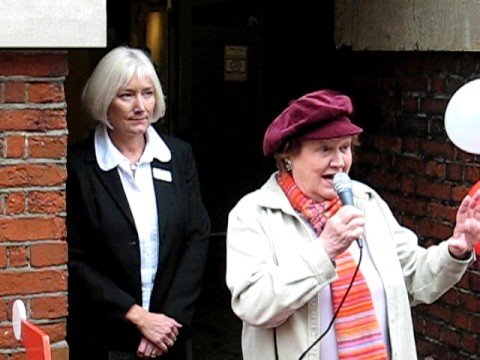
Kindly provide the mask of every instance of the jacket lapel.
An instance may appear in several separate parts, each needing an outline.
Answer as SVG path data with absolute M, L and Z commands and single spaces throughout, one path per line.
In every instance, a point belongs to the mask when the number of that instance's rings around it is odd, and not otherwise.
M 86 161 L 92 166 L 96 175 L 99 179 L 103 186 L 106 192 L 108 192 L 121 211 L 126 217 L 131 224 L 131 225 L 135 227 L 134 219 L 132 214 L 121 182 L 120 177 L 116 168 L 108 171 L 102 171 L 99 167 L 97 163 L 95 158 L 94 147 L 92 146 L 88 148 L 91 149 L 87 155 Z
M 165 230 L 168 223 L 169 209 L 170 208 L 175 206 L 173 188 L 175 179 L 172 178 L 172 174 L 171 167 L 167 164 L 162 163 L 156 159 L 153 159 L 151 167 L 152 167 L 152 172 L 155 194 L 156 198 L 159 227 L 159 233 L 160 241 L 163 247 L 165 240 Z M 165 176 L 158 176 L 159 171 Z M 162 248 L 161 254 L 165 253 Z M 167 177 L 169 173 L 170 178 Z

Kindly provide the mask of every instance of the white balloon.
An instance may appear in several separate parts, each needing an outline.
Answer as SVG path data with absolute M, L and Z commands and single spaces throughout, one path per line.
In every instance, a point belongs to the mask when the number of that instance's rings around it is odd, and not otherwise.
M 448 136 L 454 145 L 466 152 L 474 154 L 480 154 L 480 78 L 467 83 L 461 87 L 454 93 L 447 106 L 445 114 L 445 129 Z

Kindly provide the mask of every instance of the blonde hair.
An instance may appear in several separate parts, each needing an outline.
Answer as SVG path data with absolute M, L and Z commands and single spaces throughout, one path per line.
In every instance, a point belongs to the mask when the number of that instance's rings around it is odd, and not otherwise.
M 107 53 L 100 61 L 87 81 L 83 90 L 82 97 L 82 101 L 83 105 L 87 111 L 95 120 L 103 122 L 109 126 L 107 114 L 110 104 L 117 94 L 120 88 L 124 86 L 135 76 L 139 78 L 145 78 L 151 81 L 154 88 L 154 95 L 156 100 L 152 118 L 152 122 L 155 122 L 165 114 L 165 97 L 158 76 L 150 59 L 142 50 L 122 46 L 114 49 Z

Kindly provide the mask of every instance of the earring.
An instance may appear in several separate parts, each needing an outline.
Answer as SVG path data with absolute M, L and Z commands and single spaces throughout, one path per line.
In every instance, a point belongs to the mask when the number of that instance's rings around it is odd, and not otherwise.
M 284 161 L 285 167 L 288 172 L 291 172 L 292 170 L 292 164 L 290 159 L 285 159 Z

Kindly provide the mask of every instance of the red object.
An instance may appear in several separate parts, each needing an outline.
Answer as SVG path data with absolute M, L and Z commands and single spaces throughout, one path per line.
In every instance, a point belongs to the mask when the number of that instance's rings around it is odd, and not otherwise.
M 36 326 L 26 320 L 22 320 L 22 330 L 21 339 L 24 346 L 26 350 L 27 358 L 29 360 L 51 360 L 51 352 L 49 340 L 49 336 Z
M 359 134 L 364 130 L 353 124 L 350 119 L 353 113 L 353 109 L 351 101 L 349 97 L 335 91 L 329 90 L 320 90 L 305 95 L 291 102 L 288 106 L 270 125 L 266 131 L 263 144 L 263 152 L 266 157 L 275 154 L 286 140 L 293 138 L 297 138 L 301 140 L 312 139 L 329 139 Z
M 471 196 L 473 196 L 476 192 L 480 190 L 480 181 L 477 182 L 477 183 L 473 185 L 471 189 L 469 190 L 468 194 Z M 475 248 L 475 252 L 477 256 L 480 256 L 480 241 L 476 244 Z

